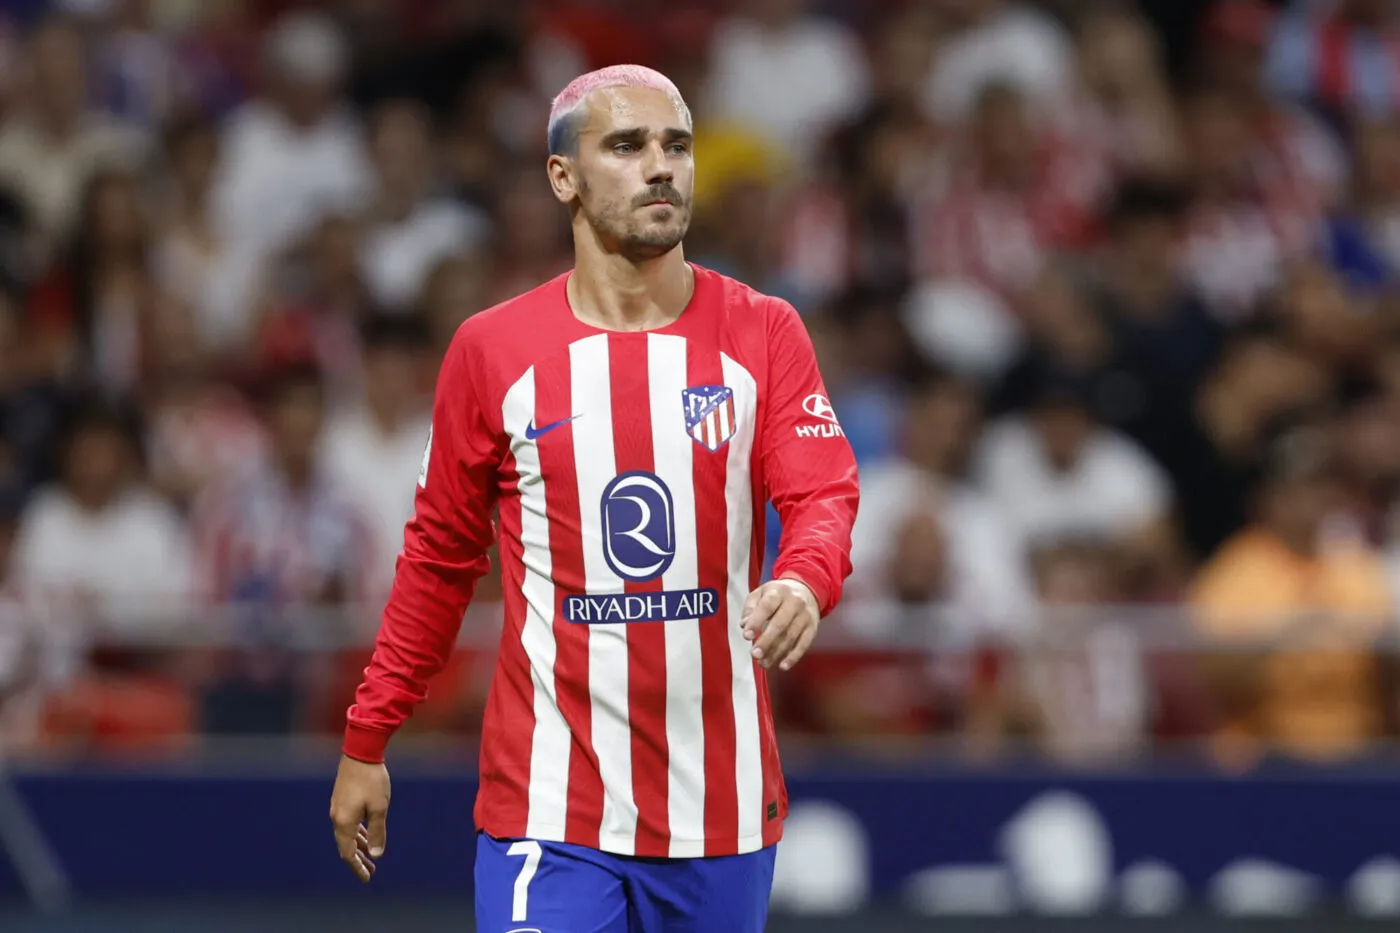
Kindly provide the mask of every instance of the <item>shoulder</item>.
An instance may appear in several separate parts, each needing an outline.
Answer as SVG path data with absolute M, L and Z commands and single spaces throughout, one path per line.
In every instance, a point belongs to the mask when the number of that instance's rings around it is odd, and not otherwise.
M 562 303 L 566 301 L 565 288 L 567 277 L 565 273 L 521 294 L 491 306 L 468 317 L 457 329 L 443 359 L 439 381 L 471 385 L 483 398 L 500 397 L 539 357 L 542 350 L 558 340 L 560 329 L 557 325 Z
M 569 274 L 565 273 L 555 277 L 534 288 L 475 313 L 462 322 L 453 338 L 452 349 L 458 352 L 477 353 L 488 347 L 497 351 L 504 345 L 517 345 L 534 332 L 536 326 L 542 323 L 544 318 L 558 310 L 558 302 L 565 300 L 564 288 Z
M 775 328 L 796 327 L 806 330 L 800 315 L 794 305 L 782 298 L 762 292 L 739 280 L 714 270 L 692 263 L 696 276 L 696 296 L 720 312 L 731 326 L 744 330 L 772 332 Z
M 135 534 L 142 534 L 151 537 L 163 537 L 178 536 L 184 529 L 179 513 L 170 502 L 148 487 L 138 486 L 127 492 L 122 499 L 120 518 Z
M 1155 475 L 1159 469 L 1150 454 L 1133 439 L 1113 429 L 1103 429 L 1092 438 L 1090 450 L 1093 461 L 1100 468 L 1112 471 L 1132 471 L 1137 473 Z
M 23 512 L 19 528 L 22 537 L 45 531 L 66 520 L 75 513 L 70 497 L 60 486 L 52 485 L 40 489 L 34 493 Z
M 1035 441 L 1029 424 L 1020 416 L 1012 415 L 996 419 L 987 426 L 982 435 L 979 445 L 986 454 L 1003 455 L 1009 452 L 1014 452 L 1018 455 L 1033 448 Z

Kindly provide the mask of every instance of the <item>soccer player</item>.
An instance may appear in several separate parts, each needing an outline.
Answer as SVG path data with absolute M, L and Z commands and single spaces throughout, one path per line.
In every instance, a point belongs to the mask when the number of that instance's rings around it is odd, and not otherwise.
M 800 661 L 850 573 L 850 533 L 859 500 L 855 459 L 827 399 L 807 331 L 792 306 L 684 260 L 681 243 L 690 221 L 694 161 L 690 112 L 670 80 L 646 68 L 617 65 L 579 77 L 555 99 L 549 121 L 548 182 L 571 216 L 576 255 L 574 270 L 464 322 L 442 365 L 416 502 L 372 658 L 351 707 L 330 809 L 341 857 L 367 882 L 384 850 L 390 787 L 384 748 L 450 654 L 499 517 L 506 619 L 482 734 L 475 883 L 478 930 L 554 933 L 757 933 L 764 928 L 777 844 L 787 806 L 765 677 Z M 784 525 L 772 581 L 761 586 L 764 504 L 770 497 Z

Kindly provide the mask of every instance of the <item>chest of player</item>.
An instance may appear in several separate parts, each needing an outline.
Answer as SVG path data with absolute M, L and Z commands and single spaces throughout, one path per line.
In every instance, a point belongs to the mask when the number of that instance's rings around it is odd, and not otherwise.
M 581 594 L 661 590 L 678 592 L 720 585 L 734 563 L 735 535 L 749 537 L 752 528 L 754 451 L 759 404 L 758 383 L 748 369 L 719 347 L 670 334 L 597 334 L 570 344 L 565 351 L 536 361 L 504 395 L 502 418 L 511 457 L 505 473 L 522 513 L 521 540 L 526 554 L 550 554 L 550 575 L 570 590 Z

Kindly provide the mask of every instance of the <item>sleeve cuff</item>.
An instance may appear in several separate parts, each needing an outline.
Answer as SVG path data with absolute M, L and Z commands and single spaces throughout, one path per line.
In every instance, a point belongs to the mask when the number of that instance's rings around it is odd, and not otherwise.
M 350 722 L 346 728 L 342 748 L 343 754 L 350 758 L 369 763 L 382 763 L 385 758 L 385 753 L 390 737 L 389 733 L 364 727 Z

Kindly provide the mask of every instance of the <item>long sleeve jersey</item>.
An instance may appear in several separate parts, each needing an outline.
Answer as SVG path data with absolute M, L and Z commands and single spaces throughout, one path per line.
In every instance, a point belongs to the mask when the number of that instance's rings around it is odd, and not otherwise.
M 354 759 L 381 761 L 390 735 L 411 713 L 448 657 L 499 523 L 505 626 L 483 726 L 476 826 L 493 836 L 562 841 L 626 855 L 683 858 L 748 852 L 778 842 L 787 808 L 766 679 L 742 634 L 740 616 L 746 597 L 761 581 L 764 505 L 772 500 L 783 526 L 773 574 L 807 584 L 825 615 L 837 602 L 850 568 L 850 535 L 859 500 L 856 461 L 828 400 L 806 329 L 791 305 L 696 266 L 694 294 L 677 321 L 650 331 L 618 332 L 589 327 L 571 313 L 564 275 L 464 322 L 441 368 L 416 502 L 371 661 L 349 711 L 343 751 Z

